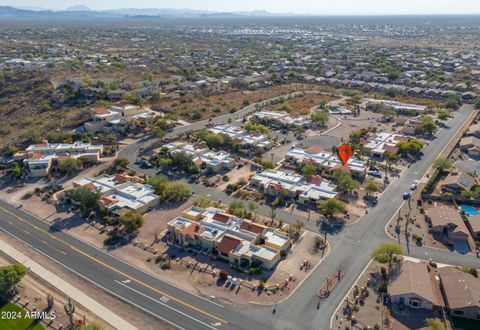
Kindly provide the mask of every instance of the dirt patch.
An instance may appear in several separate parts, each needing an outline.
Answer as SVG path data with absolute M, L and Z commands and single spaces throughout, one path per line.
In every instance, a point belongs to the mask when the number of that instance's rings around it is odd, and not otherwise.
M 331 101 L 336 99 L 336 97 L 326 95 L 312 94 L 308 94 L 302 97 L 294 98 L 285 101 L 285 104 L 288 104 L 291 108 L 290 114 L 295 115 L 303 115 L 309 117 L 311 110 L 321 104 L 325 105 Z M 268 110 L 278 111 L 281 110 L 282 103 L 278 104 L 272 105 L 267 105 L 265 108 Z
M 306 84 L 300 84 L 297 83 L 293 84 L 268 87 L 253 91 L 232 91 L 214 95 L 201 95 L 203 94 L 181 96 L 177 94 L 167 94 L 159 103 L 151 102 L 151 106 L 154 110 L 157 106 L 166 112 L 176 113 L 186 120 L 195 121 L 202 119 L 209 118 L 232 112 L 239 110 L 246 105 L 267 99 L 286 94 L 292 91 L 297 91 L 318 89 L 318 86 Z

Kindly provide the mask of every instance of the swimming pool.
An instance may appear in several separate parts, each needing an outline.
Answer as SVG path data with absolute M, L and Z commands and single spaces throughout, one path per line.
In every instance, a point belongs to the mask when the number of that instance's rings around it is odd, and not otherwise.
M 475 208 L 469 205 L 460 205 L 461 210 L 463 210 L 466 214 L 471 215 L 478 215 L 479 213 Z

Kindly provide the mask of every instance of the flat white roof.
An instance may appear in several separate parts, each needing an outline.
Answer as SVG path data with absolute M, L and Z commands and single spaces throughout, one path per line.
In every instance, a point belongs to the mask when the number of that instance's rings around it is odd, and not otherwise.
M 280 234 L 269 228 L 265 231 L 264 235 L 266 239 L 266 242 L 268 242 L 276 245 L 282 247 L 280 246 L 284 246 L 287 243 L 289 239 L 287 236 Z

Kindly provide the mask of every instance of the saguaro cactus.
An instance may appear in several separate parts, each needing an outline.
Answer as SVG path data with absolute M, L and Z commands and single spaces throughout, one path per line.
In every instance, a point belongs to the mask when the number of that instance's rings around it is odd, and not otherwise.
M 75 312 L 75 305 L 72 303 L 70 297 L 68 301 L 64 306 L 64 308 L 65 312 L 69 318 L 69 320 L 72 327 L 74 323 L 73 320 L 73 316 Z

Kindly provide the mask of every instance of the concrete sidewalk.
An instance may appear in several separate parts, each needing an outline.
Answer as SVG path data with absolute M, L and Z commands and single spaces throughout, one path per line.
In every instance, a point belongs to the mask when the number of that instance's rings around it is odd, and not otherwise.
M 89 310 L 114 328 L 125 330 L 133 330 L 138 329 L 114 313 L 85 294 L 45 268 L 9 245 L 7 243 L 0 239 L 0 250 L 18 262 L 24 265 L 29 270 L 61 291 L 61 292 Z

